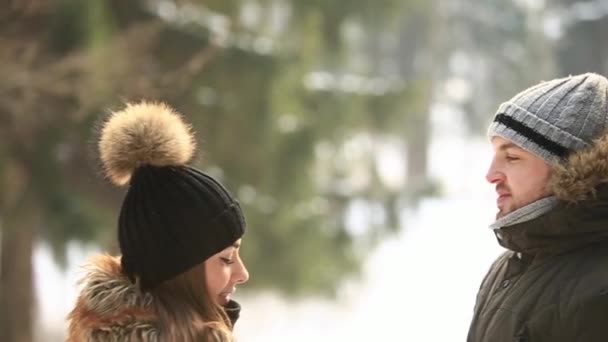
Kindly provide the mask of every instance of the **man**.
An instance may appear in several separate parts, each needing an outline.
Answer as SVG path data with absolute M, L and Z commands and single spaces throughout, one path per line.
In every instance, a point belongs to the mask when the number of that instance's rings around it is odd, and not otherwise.
M 608 341 L 608 80 L 600 75 L 588 73 L 544 82 L 525 90 L 500 106 L 488 131 L 495 153 L 486 178 L 496 188 L 498 213 L 496 220 L 491 226 L 499 243 L 508 250 L 495 261 L 480 287 L 468 336 L 468 342 L 528 341 L 533 342 L 591 342 Z

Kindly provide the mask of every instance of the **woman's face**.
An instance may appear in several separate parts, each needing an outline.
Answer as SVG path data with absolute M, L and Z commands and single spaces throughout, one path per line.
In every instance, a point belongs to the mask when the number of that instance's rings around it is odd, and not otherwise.
M 239 254 L 241 238 L 232 245 L 207 259 L 205 262 L 205 273 L 207 284 L 207 290 L 212 299 L 218 304 L 224 306 L 229 300 L 236 289 L 236 285 L 246 282 L 249 278 L 249 274 L 242 261 Z

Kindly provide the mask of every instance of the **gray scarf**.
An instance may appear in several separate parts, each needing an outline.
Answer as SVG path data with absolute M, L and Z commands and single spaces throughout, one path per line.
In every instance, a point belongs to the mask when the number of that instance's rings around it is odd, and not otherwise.
M 494 230 L 524 222 L 534 219 L 548 212 L 555 207 L 558 201 L 553 195 L 549 197 L 546 197 L 531 203 L 508 214 L 498 219 L 488 227 Z

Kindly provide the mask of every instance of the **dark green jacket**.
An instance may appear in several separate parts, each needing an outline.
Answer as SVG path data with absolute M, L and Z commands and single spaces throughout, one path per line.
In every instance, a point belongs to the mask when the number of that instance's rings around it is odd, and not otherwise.
M 467 342 L 525 342 L 608 342 L 608 188 L 604 183 L 608 178 L 596 176 L 608 173 L 608 159 L 603 152 L 608 152 L 608 138 L 588 151 L 584 151 L 576 155 L 564 166 L 555 171 L 553 187 L 561 201 L 552 211 L 531 221 L 496 230 L 499 243 L 508 249 L 492 266 L 481 285 L 477 298 Z

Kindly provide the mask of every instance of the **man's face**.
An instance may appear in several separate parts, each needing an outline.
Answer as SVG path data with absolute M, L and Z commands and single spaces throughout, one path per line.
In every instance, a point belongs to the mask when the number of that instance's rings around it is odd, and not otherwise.
M 492 143 L 494 151 L 494 156 L 491 164 L 486 176 L 487 181 L 496 186 L 498 212 L 496 216 L 497 219 L 535 201 L 550 195 L 547 187 L 550 175 L 550 166 L 541 158 L 515 145 L 508 140 L 498 136 L 492 138 Z

